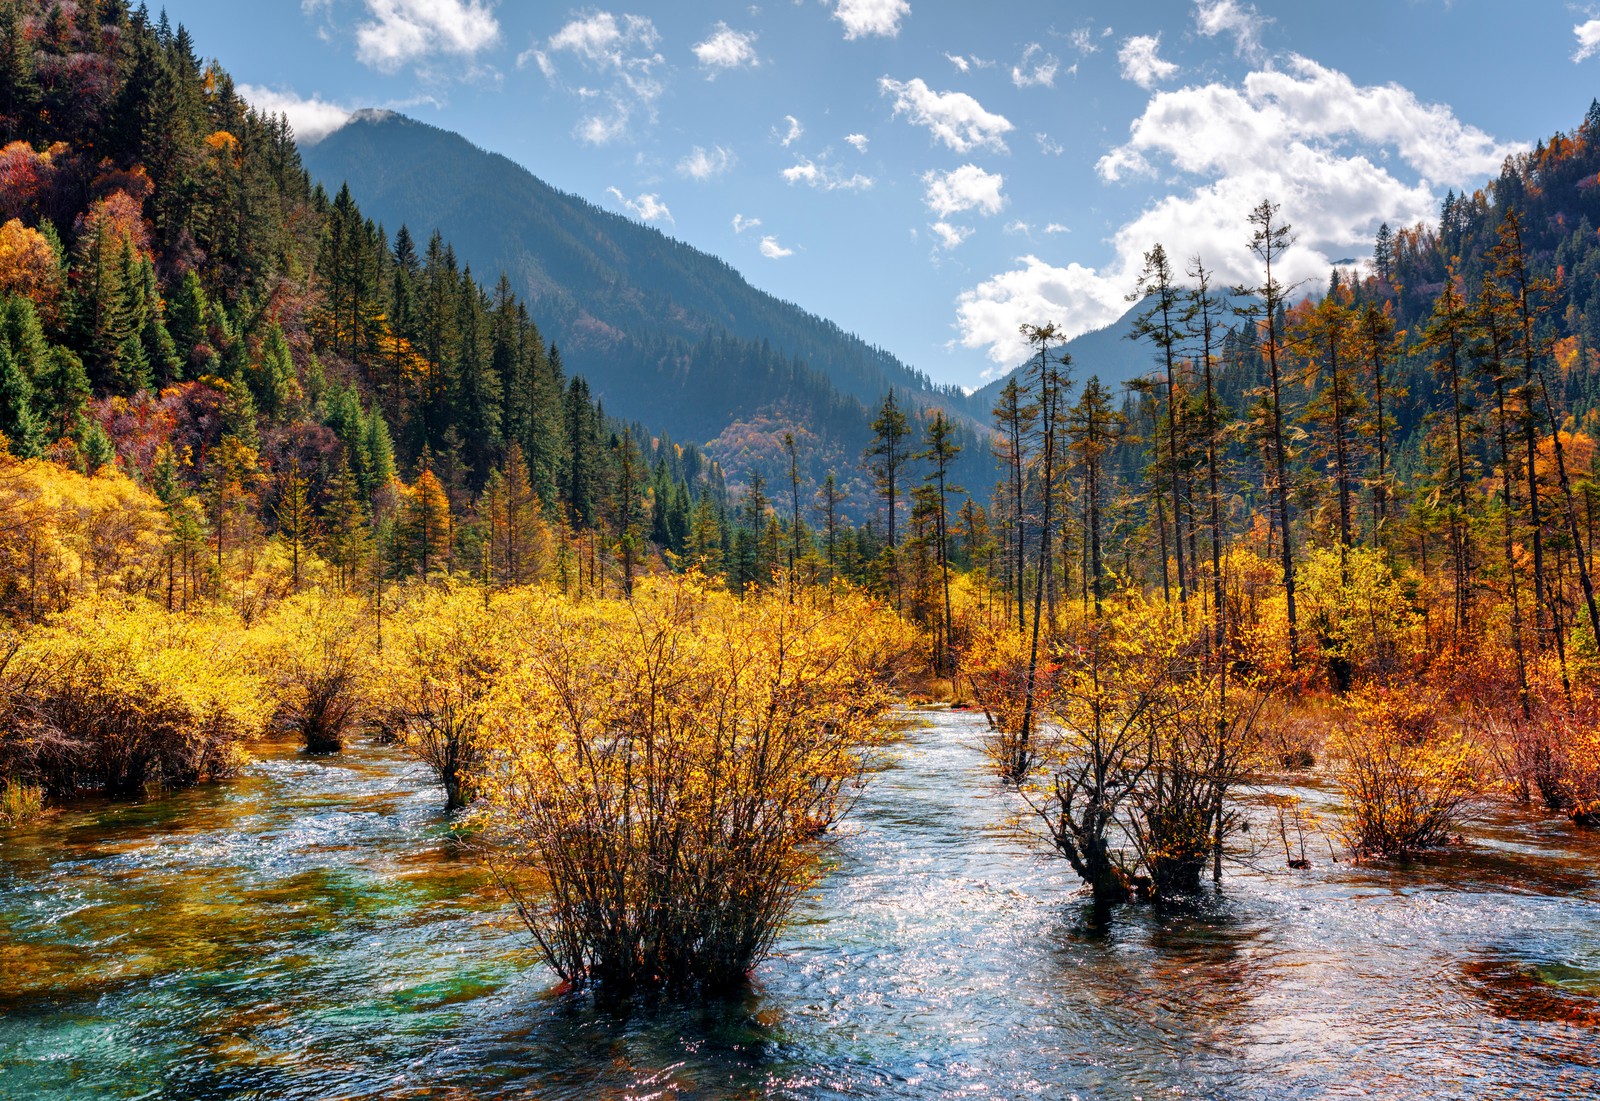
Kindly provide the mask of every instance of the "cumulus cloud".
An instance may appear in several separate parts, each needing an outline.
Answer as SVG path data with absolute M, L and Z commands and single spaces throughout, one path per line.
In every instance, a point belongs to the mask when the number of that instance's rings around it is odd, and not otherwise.
M 959 72 L 965 73 L 969 71 L 970 67 L 969 61 L 963 56 L 946 53 L 944 56 L 954 65 Z
M 833 15 L 845 28 L 845 39 L 850 40 L 870 36 L 897 37 L 900 27 L 900 21 L 912 11 L 908 0 L 839 0 Z
M 737 159 L 731 151 L 721 146 L 715 146 L 709 151 L 700 146 L 694 146 L 689 154 L 680 160 L 677 165 L 677 171 L 682 175 L 698 181 L 706 181 L 722 174 L 732 167 Z
M 1108 181 L 1151 170 L 1146 155 L 1160 152 L 1186 173 L 1219 173 L 1244 162 L 1264 163 L 1287 154 L 1294 143 L 1308 143 L 1327 150 L 1350 139 L 1395 149 L 1405 163 L 1433 184 L 1465 184 L 1497 171 L 1504 157 L 1520 147 L 1498 143 L 1483 131 L 1459 121 L 1447 106 L 1421 103 L 1412 92 L 1397 84 L 1357 86 L 1346 74 L 1292 54 L 1284 67 L 1249 73 L 1240 87 L 1217 83 L 1161 93 L 1151 99 L 1144 113 L 1132 124 L 1130 141 L 1103 157 L 1096 168 Z
M 1156 200 L 1112 235 L 1112 258 L 1102 267 L 1056 263 L 1033 254 L 1018 258 L 1014 267 L 965 292 L 957 302 L 958 344 L 987 350 L 992 362 L 1005 368 L 1021 360 L 1024 350 L 1015 333 L 1020 323 L 1056 320 L 1071 336 L 1107 325 L 1127 309 L 1124 295 L 1133 289 L 1144 252 L 1160 241 L 1173 257 L 1203 256 L 1220 284 L 1257 282 L 1261 276 L 1248 250 L 1247 213 L 1265 198 L 1280 204 L 1283 219 L 1294 226 L 1297 242 L 1285 256 L 1281 276 L 1287 281 L 1321 281 L 1334 260 L 1368 253 L 1378 223 L 1409 224 L 1433 218 L 1445 187 L 1464 188 L 1496 172 L 1504 157 L 1520 150 L 1461 122 L 1445 107 L 1423 103 L 1400 85 L 1365 86 L 1307 59 L 1292 56 L 1279 68 L 1249 73 L 1240 85 L 1214 84 L 1155 94 L 1132 126 L 1129 141 L 1102 157 L 1097 170 L 1109 182 L 1140 173 L 1176 181 L 1176 191 Z M 1067 227 L 1050 224 L 1045 233 L 1065 232 Z
M 760 227 L 762 223 L 761 219 L 756 217 L 746 218 L 740 214 L 736 213 L 732 221 L 732 228 L 736 234 L 742 234 L 745 230 Z
M 1195 16 L 1197 31 L 1208 38 L 1230 33 L 1235 39 L 1235 53 L 1242 57 L 1255 57 L 1261 54 L 1261 31 L 1269 20 L 1259 14 L 1253 5 L 1244 4 L 1237 0 L 1195 0 L 1196 7 Z
M 1030 43 L 1025 49 L 1020 61 L 1012 69 L 1012 81 L 1019 88 L 1039 86 L 1053 87 L 1059 67 L 1059 61 L 1055 56 L 1050 54 L 1038 43 Z
M 1049 235 L 1065 233 L 1071 233 L 1070 228 L 1060 223 L 1052 222 L 1045 226 L 1044 232 Z
M 298 142 L 303 145 L 313 145 L 344 126 L 354 113 L 346 108 L 326 101 L 317 96 L 303 98 L 290 91 L 243 84 L 235 89 L 240 96 L 260 113 L 286 116 Z
M 964 226 L 956 226 L 940 220 L 929 227 L 938 239 L 941 248 L 947 251 L 955 249 L 971 236 L 975 232 L 972 228 Z
M 1006 203 L 1002 191 L 1004 177 L 999 174 L 992 174 L 975 165 L 967 164 L 946 173 L 931 171 L 922 176 L 926 189 L 925 201 L 929 209 L 944 217 L 960 212 L 975 210 L 986 216 L 997 214 Z
M 356 28 L 357 57 L 361 62 L 384 72 L 393 72 L 405 65 L 439 54 L 469 58 L 498 41 L 501 30 L 489 3 L 484 0 L 366 0 L 369 17 Z
M 1148 90 L 1178 72 L 1178 65 L 1158 57 L 1160 38 L 1156 36 L 1134 36 L 1125 40 L 1118 53 L 1122 77 Z
M 793 255 L 793 249 L 780 245 L 776 237 L 772 235 L 767 235 L 762 238 L 759 246 L 762 256 L 769 259 L 781 259 Z
M 1574 26 L 1573 31 L 1578 46 L 1571 58 L 1575 62 L 1581 62 L 1600 52 L 1600 19 L 1590 19 L 1585 22 Z
M 757 36 L 754 32 L 741 32 L 733 30 L 725 22 L 718 22 L 708 38 L 692 47 L 693 52 L 702 67 L 710 71 L 709 75 L 714 78 L 716 71 L 758 66 L 760 62 L 755 50 L 755 43 Z
M 853 133 L 845 136 L 844 141 L 854 147 L 858 152 L 863 154 L 867 151 L 869 143 L 868 137 L 859 133 Z
M 826 191 L 845 190 L 866 190 L 871 188 L 875 181 L 870 177 L 857 173 L 847 175 L 836 166 L 825 161 L 820 163 L 801 156 L 794 165 L 782 171 L 782 176 L 790 185 L 802 183 L 812 188 Z
M 641 222 L 650 222 L 659 221 L 672 222 L 673 218 L 668 208 L 660 199 L 659 195 L 654 193 L 641 194 L 635 198 L 629 200 L 617 187 L 607 187 L 607 192 L 625 209 Z
M 1059 156 L 1065 152 L 1065 147 L 1045 133 L 1035 133 L 1035 138 L 1042 152 L 1047 155 L 1054 156 Z
M 795 143 L 804 133 L 804 127 L 795 116 L 786 115 L 784 120 L 787 125 L 781 135 L 777 128 L 773 128 L 773 134 L 779 141 L 780 145 L 786 148 Z
M 590 73 L 600 76 L 606 85 L 603 89 L 575 88 L 580 99 L 594 105 L 581 119 L 575 132 L 589 144 L 605 144 L 628 135 L 637 117 L 653 123 L 656 117 L 656 104 L 664 90 L 654 71 L 665 61 L 656 49 L 660 36 L 650 18 L 628 14 L 619 17 L 603 10 L 570 21 L 547 40 L 544 49 L 532 48 L 519 57 L 519 65 L 535 61 L 550 80 L 558 77 L 552 54 L 567 53 Z
M 1001 274 L 960 295 L 956 308 L 961 345 L 973 348 L 987 347 L 994 366 L 984 377 L 992 377 L 1022 361 L 1029 349 L 1017 330 L 1023 322 L 1039 324 L 1052 320 L 1076 333 L 1102 326 L 1117 317 L 1126 307 L 1122 289 L 1093 269 L 1074 263 L 1060 268 L 1030 254 L 1018 258 L 1018 269 Z M 1080 318 L 1098 318 L 1097 324 L 1082 326 L 1072 324 Z
M 926 127 L 937 139 L 956 152 L 964 154 L 980 146 L 1001 152 L 1008 150 L 1003 136 L 1014 128 L 1004 116 L 986 110 L 975 98 L 960 92 L 933 92 L 920 77 L 902 83 L 884 76 L 879 82 L 880 93 L 894 96 L 893 115 L 905 114 L 912 123 Z

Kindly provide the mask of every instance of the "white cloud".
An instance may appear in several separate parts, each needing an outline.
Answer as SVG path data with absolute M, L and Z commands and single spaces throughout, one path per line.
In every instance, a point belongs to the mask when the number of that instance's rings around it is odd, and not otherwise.
M 1240 85 L 1212 84 L 1156 93 L 1131 128 L 1130 140 L 1101 158 L 1097 171 L 1109 182 L 1136 173 L 1158 174 L 1174 192 L 1156 200 L 1111 236 L 1112 257 L 1100 268 L 1071 263 L 1063 267 L 1032 255 L 961 295 L 957 304 L 958 344 L 986 349 L 995 365 L 1013 366 L 1025 352 L 1016 335 L 1018 324 L 1054 320 L 1071 336 L 1109 324 L 1124 312 L 1146 250 L 1159 241 L 1175 259 L 1202 255 L 1220 284 L 1258 282 L 1261 274 L 1249 252 L 1247 214 L 1265 198 L 1280 204 L 1283 221 L 1292 224 L 1297 242 L 1285 255 L 1280 278 L 1321 282 L 1334 260 L 1368 254 L 1377 224 L 1407 225 L 1436 218 L 1438 200 L 1445 187 L 1463 189 L 1496 172 L 1504 157 L 1519 150 L 1457 120 L 1447 107 L 1425 104 L 1400 85 L 1365 86 L 1303 57 L 1291 56 L 1283 64 L 1248 74 Z M 1066 232 L 1066 227 L 1051 223 L 1045 233 Z
M 724 173 L 735 163 L 736 159 L 731 151 L 721 146 L 715 146 L 709 151 L 700 146 L 694 146 L 689 155 L 680 160 L 676 168 L 680 174 L 698 181 L 706 181 Z
M 959 72 L 965 73 L 969 71 L 970 67 L 969 61 L 963 56 L 946 53 L 944 56 L 954 65 Z
M 1031 42 L 1026 48 L 1018 64 L 1012 68 L 1012 81 L 1019 88 L 1039 86 L 1053 87 L 1059 67 L 1059 60 L 1054 56 L 1046 52 L 1040 44 Z
M 1519 147 L 1497 143 L 1489 135 L 1458 120 L 1447 106 L 1423 103 L 1399 84 L 1358 86 L 1345 74 L 1292 54 L 1284 67 L 1248 73 L 1241 88 L 1217 83 L 1156 94 L 1133 125 L 1130 141 L 1103 157 L 1096 167 L 1104 179 L 1117 180 L 1126 174 L 1150 171 L 1146 154 L 1165 153 L 1181 171 L 1220 174 L 1242 164 L 1262 164 L 1289 154 L 1296 143 L 1308 143 L 1329 149 L 1351 139 L 1395 148 L 1402 160 L 1433 185 L 1464 185 L 1496 172 L 1504 158 Z
M 1069 36 L 1069 42 L 1080 54 L 1087 56 L 1098 51 L 1099 47 L 1094 40 L 1092 28 L 1086 26 L 1072 31 Z M 1110 27 L 1105 32 L 1109 33 Z
M 797 118 L 791 115 L 785 115 L 785 121 L 787 125 L 786 130 L 780 135 L 776 127 L 772 132 L 774 136 L 778 138 L 780 145 L 786 148 L 790 146 L 804 134 L 804 128 Z
M 850 40 L 868 36 L 897 37 L 901 19 L 910 14 L 911 9 L 908 0 L 839 0 L 833 16 L 845 26 L 845 39 Z
M 1004 179 L 1002 175 L 989 173 L 976 165 L 968 164 L 946 173 L 931 171 L 924 174 L 922 179 L 926 187 L 925 201 L 929 209 L 944 217 L 960 212 L 975 210 L 986 216 L 997 214 L 1005 204 L 1002 188 Z
M 440 53 L 469 58 L 498 41 L 501 28 L 486 0 L 365 0 L 370 18 L 356 28 L 357 57 L 361 62 L 384 72 L 394 72 L 404 65 Z
M 724 70 L 757 66 L 761 63 L 754 47 L 757 36 L 754 32 L 741 32 L 732 30 L 726 23 L 718 22 L 709 38 L 691 47 L 702 67 L 711 70 L 712 77 L 718 69 Z
M 262 114 L 287 116 L 298 142 L 303 145 L 313 145 L 344 126 L 354 113 L 346 108 L 328 102 L 315 95 L 308 99 L 289 91 L 272 89 L 243 83 L 235 89 L 243 99 Z
M 668 208 L 660 199 L 659 195 L 652 193 L 641 194 L 633 199 L 628 199 L 617 187 L 607 187 L 607 192 L 625 209 L 641 222 L 665 221 L 672 222 L 673 218 Z
M 1198 31 L 1207 38 L 1230 33 L 1235 39 L 1235 52 L 1238 56 L 1252 58 L 1261 54 L 1261 31 L 1270 20 L 1260 15 L 1253 5 L 1244 4 L 1237 0 L 1196 0 L 1195 18 Z
M 1590 19 L 1585 22 L 1574 26 L 1573 32 L 1577 42 L 1577 48 L 1572 57 L 1573 62 L 1581 62 L 1600 53 L 1600 19 Z
M 1053 235 L 1071 232 L 1070 228 L 1060 223 L 1052 222 L 1047 224 L 1044 231 L 1048 235 Z
M 769 235 L 762 238 L 759 246 L 762 256 L 769 259 L 780 259 L 793 255 L 793 249 L 781 246 L 775 236 Z
M 867 136 L 857 133 L 853 133 L 845 136 L 844 141 L 852 146 L 860 153 L 865 154 L 868 148 L 869 140 Z
M 783 179 L 790 184 L 803 183 L 810 187 L 827 191 L 844 190 L 866 190 L 871 188 L 875 181 L 870 177 L 858 173 L 847 176 L 836 166 L 824 162 L 820 163 L 801 157 L 796 164 L 782 171 Z
M 1003 116 L 985 110 L 975 98 L 960 92 L 934 93 L 920 77 L 902 83 L 886 77 L 879 80 L 880 93 L 894 95 L 894 115 L 905 114 L 912 123 L 927 127 L 937 139 L 956 152 L 965 154 L 978 146 L 998 151 L 1006 151 L 1004 135 L 1013 129 L 1012 123 Z
M 1030 235 L 1032 227 L 1026 222 L 1020 219 L 1016 219 L 1007 224 L 1003 228 L 1003 232 L 1009 235 Z
M 762 225 L 761 219 L 756 217 L 745 218 L 740 214 L 736 213 L 732 221 L 732 228 L 736 234 L 741 234 L 747 229 L 755 228 Z
M 969 348 L 987 348 L 994 367 L 984 374 L 990 378 L 1022 361 L 1029 349 L 1017 330 L 1022 323 L 1042 324 L 1053 321 L 1076 333 L 1103 326 L 1127 308 L 1123 288 L 1091 269 L 1074 263 L 1064 268 L 1053 266 L 1030 254 L 1019 258 L 1020 268 L 998 275 L 959 295 L 957 309 L 958 343 Z M 1085 318 L 1097 319 L 1095 324 L 1074 324 Z
M 931 224 L 930 228 L 939 240 L 940 247 L 947 251 L 955 249 L 973 234 L 974 230 L 969 227 L 952 225 L 943 221 Z
M 547 52 L 534 49 L 524 53 L 518 63 L 535 60 L 548 78 L 555 79 L 556 69 L 548 54 L 564 52 L 574 56 L 585 69 L 602 77 L 607 85 L 602 89 L 580 87 L 575 90 L 580 99 L 595 105 L 578 123 L 577 136 L 591 144 L 605 144 L 628 135 L 636 118 L 641 116 L 653 123 L 663 88 L 653 71 L 665 62 L 656 47 L 661 38 L 650 18 L 628 14 L 619 17 L 607 12 L 598 12 L 570 21 L 546 41 Z
M 1123 78 L 1148 90 L 1178 72 L 1178 65 L 1157 56 L 1161 37 L 1140 35 L 1127 38 L 1117 54 Z
M 1059 156 L 1065 152 L 1065 147 L 1043 132 L 1034 135 L 1042 153 L 1053 156 Z

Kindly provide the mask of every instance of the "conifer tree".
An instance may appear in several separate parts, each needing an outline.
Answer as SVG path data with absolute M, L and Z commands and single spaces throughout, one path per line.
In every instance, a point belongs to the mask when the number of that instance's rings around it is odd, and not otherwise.
M 1270 489 L 1276 499 L 1279 542 L 1287 614 L 1289 659 L 1292 664 L 1298 661 L 1299 645 L 1295 579 L 1295 561 L 1284 407 L 1284 380 L 1280 356 L 1283 338 L 1281 312 L 1291 289 L 1283 284 L 1274 268 L 1281 270 L 1281 255 L 1295 242 L 1291 227 L 1278 218 L 1278 205 L 1264 199 L 1249 215 L 1249 224 L 1254 227 L 1249 244 L 1251 251 L 1264 266 L 1261 284 L 1236 288 L 1235 293 L 1256 299 L 1242 314 L 1251 324 L 1265 327 L 1262 352 L 1268 371 L 1268 425 L 1273 477 Z

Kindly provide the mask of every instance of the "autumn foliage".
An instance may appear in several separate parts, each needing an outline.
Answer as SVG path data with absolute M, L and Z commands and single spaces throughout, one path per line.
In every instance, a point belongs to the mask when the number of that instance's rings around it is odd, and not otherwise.
M 641 584 L 631 603 L 574 603 L 535 597 L 515 619 L 516 668 L 496 698 L 484 787 L 485 817 L 496 839 L 495 860 L 550 965 L 568 981 L 624 991 L 641 985 L 717 989 L 740 981 L 767 951 L 796 899 L 818 876 L 815 841 L 844 811 L 890 700 L 886 683 L 916 644 L 897 618 L 870 600 L 849 594 L 770 595 L 746 601 L 693 580 Z

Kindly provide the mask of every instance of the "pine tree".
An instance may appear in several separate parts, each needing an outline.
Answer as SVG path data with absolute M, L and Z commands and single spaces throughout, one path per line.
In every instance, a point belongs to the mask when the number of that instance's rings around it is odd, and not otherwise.
M 896 403 L 894 392 L 890 389 L 871 425 L 873 441 L 866 450 L 865 457 L 879 493 L 885 503 L 887 515 L 887 534 L 886 565 L 894 586 L 897 605 L 899 601 L 899 579 L 895 559 L 897 540 L 896 520 L 901 471 L 906 458 L 904 441 L 910 430 L 905 416 Z
M 1295 563 L 1283 391 L 1284 380 L 1280 359 L 1283 333 L 1281 315 L 1290 288 L 1283 285 L 1274 269 L 1281 268 L 1281 256 L 1294 242 L 1291 226 L 1278 220 L 1278 206 L 1265 199 L 1250 213 L 1249 222 L 1254 228 L 1249 244 L 1251 251 L 1263 265 L 1264 277 L 1260 285 L 1235 288 L 1235 293 L 1257 300 L 1243 314 L 1253 326 L 1265 322 L 1265 340 L 1261 347 L 1268 371 L 1268 400 L 1270 456 L 1273 467 L 1273 483 L 1269 488 L 1276 498 L 1280 537 L 1279 541 L 1288 626 L 1288 648 L 1291 665 L 1298 662 L 1299 644 L 1295 580 Z
M 930 464 L 924 481 L 933 490 L 932 503 L 933 538 L 942 594 L 942 609 L 935 655 L 935 672 L 947 675 L 951 669 L 951 646 L 950 633 L 954 622 L 951 602 L 949 560 L 949 492 L 961 492 L 960 487 L 949 484 L 951 467 L 961 450 L 952 425 L 942 410 L 937 410 L 927 426 L 924 449 L 915 457 Z

